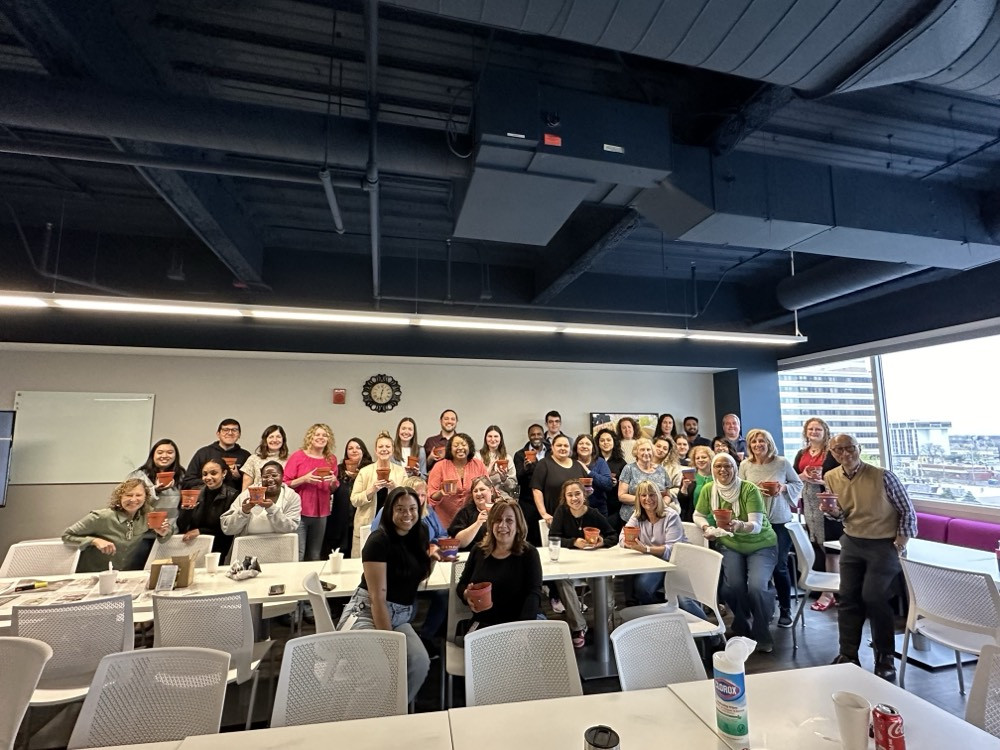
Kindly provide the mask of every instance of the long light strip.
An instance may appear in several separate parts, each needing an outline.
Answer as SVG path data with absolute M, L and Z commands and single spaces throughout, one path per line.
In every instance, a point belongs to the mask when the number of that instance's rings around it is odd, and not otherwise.
M 363 312 L 221 304 L 212 303 L 193 305 L 180 302 L 152 300 L 125 300 L 120 298 L 79 295 L 43 295 L 0 291 L 0 307 L 35 308 L 53 307 L 84 312 L 111 312 L 257 319 L 339 324 L 398 326 L 414 326 L 469 331 L 576 335 L 640 339 L 679 340 L 767 345 L 788 345 L 807 341 L 806 336 L 645 327 L 641 326 L 592 325 L 545 321 L 537 323 L 513 319 L 471 318 L 374 312 Z

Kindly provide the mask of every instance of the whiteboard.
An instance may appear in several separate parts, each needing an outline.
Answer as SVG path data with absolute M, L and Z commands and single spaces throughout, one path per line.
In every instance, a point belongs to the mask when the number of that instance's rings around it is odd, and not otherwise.
M 11 484 L 80 484 L 120 482 L 130 472 L 144 463 L 148 455 L 152 431 L 154 394 L 18 391 L 15 397 L 16 416 L 11 461 Z

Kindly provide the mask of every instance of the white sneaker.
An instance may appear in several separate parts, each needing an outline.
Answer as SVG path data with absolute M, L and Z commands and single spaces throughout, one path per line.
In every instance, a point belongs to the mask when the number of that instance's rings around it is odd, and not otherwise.
M 561 614 L 565 613 L 565 607 L 563 603 L 559 599 L 555 598 L 550 598 L 550 605 L 553 612 L 557 614 Z

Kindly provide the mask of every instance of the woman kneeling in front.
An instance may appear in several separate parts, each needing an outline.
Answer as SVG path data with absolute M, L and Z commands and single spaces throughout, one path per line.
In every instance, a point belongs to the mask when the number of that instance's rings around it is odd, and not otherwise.
M 406 635 L 408 701 L 412 703 L 428 673 L 430 660 L 426 649 L 410 624 L 415 610 L 414 602 L 419 585 L 429 577 L 434 563 L 428 554 L 429 538 L 426 526 L 420 522 L 420 501 L 416 491 L 407 487 L 397 487 L 389 492 L 378 529 L 369 536 L 362 551 L 363 574 L 360 584 L 345 609 L 338 625 L 339 630 L 364 629 L 395 630 Z

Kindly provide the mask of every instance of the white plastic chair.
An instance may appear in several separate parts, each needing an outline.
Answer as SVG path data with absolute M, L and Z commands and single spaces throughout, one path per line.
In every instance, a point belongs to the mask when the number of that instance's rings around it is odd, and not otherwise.
M 805 592 L 799 599 L 798 606 L 792 622 L 793 651 L 797 649 L 797 634 L 795 628 L 796 622 L 801 621 L 801 627 L 805 628 L 805 606 L 810 598 L 809 594 L 813 592 L 820 592 L 839 593 L 840 587 L 840 573 L 814 571 L 815 553 L 804 527 L 799 522 L 788 522 L 785 527 L 789 534 L 794 548 L 798 570 L 798 587 Z
M 543 550 L 548 547 L 549 527 L 543 518 L 538 520 L 541 541 L 540 548 Z
M 465 677 L 465 655 L 464 648 L 456 643 L 456 630 L 458 622 L 472 617 L 472 613 L 467 604 L 456 594 L 456 588 L 467 562 L 463 560 L 456 560 L 452 565 L 447 614 L 447 630 L 445 638 L 445 671 L 447 683 L 446 707 L 451 708 L 453 704 L 453 695 L 454 677 Z
M 83 699 L 102 658 L 109 654 L 133 650 L 134 639 L 131 596 L 123 595 L 71 603 L 36 606 L 13 606 L 12 611 L 12 631 L 14 636 L 32 638 L 46 643 L 52 648 L 53 654 L 43 672 L 30 703 L 32 707 L 67 703 Z
M 226 682 L 240 684 L 252 679 L 251 692 L 246 721 L 246 729 L 250 729 L 257 689 L 260 663 L 272 644 L 271 640 L 254 643 L 253 620 L 247 594 L 244 590 L 230 593 L 198 596 L 153 596 L 154 626 L 154 647 L 187 646 L 221 650 L 233 657 Z
M 298 562 L 298 536 L 295 532 L 284 534 L 259 534 L 239 536 L 234 538 L 230 559 L 234 561 L 240 561 L 246 556 L 257 557 L 260 564 L 290 562 Z M 297 625 L 297 629 L 301 632 L 301 620 L 298 602 L 263 603 L 261 616 L 266 619 L 295 614 Z
M 407 714 L 406 636 L 402 633 L 376 630 L 358 630 L 316 634 L 292 639 L 285 644 L 270 727 L 299 725 Z
M 664 687 L 670 684 L 706 679 L 706 673 L 685 618 L 681 612 L 673 612 L 642 617 L 631 621 L 614 630 L 611 635 L 622 691 Z
M 564 621 L 540 621 L 536 620 L 495 625 L 471 632 L 464 640 L 467 706 L 484 705 L 582 695 L 582 688 L 568 624 Z
M 164 540 L 158 537 L 154 541 L 152 548 L 144 566 L 144 570 L 150 570 L 153 560 L 168 558 L 175 556 L 195 554 L 195 567 L 205 567 L 205 555 L 211 551 L 214 541 L 214 535 L 198 535 L 188 542 L 183 541 L 183 534 L 176 534 Z
M 9 637 L 0 637 L 0 674 L 5 675 L 0 682 L 0 704 L 3 708 L 0 712 L 0 750 L 12 750 L 14 746 L 20 724 L 27 710 L 43 669 L 53 654 L 52 648 L 44 642 L 29 638 Z
M 1000 645 L 991 645 L 982 646 L 972 688 L 969 695 L 965 720 L 1000 739 Z
M 692 636 L 698 638 L 720 636 L 724 638 L 725 623 L 719 614 L 718 589 L 723 555 L 711 549 L 687 543 L 678 543 L 673 546 L 670 562 L 675 565 L 675 569 L 665 574 L 665 591 L 667 595 L 667 602 L 660 604 L 640 605 L 623 609 L 620 613 L 622 620 L 626 622 L 645 616 L 676 611 L 684 617 Z M 715 612 L 716 623 L 676 608 L 678 596 L 690 597 Z
M 44 539 L 20 542 L 11 545 L 0 567 L 0 578 L 72 574 L 76 571 L 81 549 L 63 543 L 60 539 Z
M 900 687 L 903 687 L 911 633 L 918 633 L 955 651 L 960 695 L 965 693 L 960 653 L 979 654 L 985 645 L 1000 645 L 1000 594 L 996 583 L 989 574 L 958 570 L 900 558 L 909 597 L 909 608 L 903 642 L 899 675 Z
M 709 544 L 699 526 L 692 522 L 682 522 L 682 524 L 688 543 L 698 546 L 709 547 Z
M 316 634 L 335 632 L 336 628 L 333 622 L 327 599 L 325 595 L 317 572 L 310 572 L 303 578 L 302 585 L 306 592 L 312 605 L 315 621 Z
M 105 656 L 101 661 L 68 743 L 68 749 L 114 746 L 182 740 L 191 735 L 219 733 L 230 661 L 229 653 L 211 649 L 176 647 L 147 649 Z

